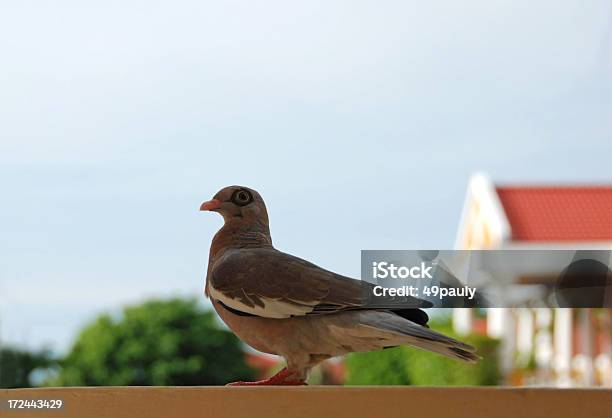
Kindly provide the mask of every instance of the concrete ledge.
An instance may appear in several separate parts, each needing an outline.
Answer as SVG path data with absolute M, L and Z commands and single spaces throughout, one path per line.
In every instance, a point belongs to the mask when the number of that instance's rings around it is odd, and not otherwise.
M 362 417 L 461 418 L 488 417 L 513 418 L 540 417 L 545 418 L 584 417 L 595 418 L 612 416 L 612 390 L 483 388 L 366 387 L 313 387 L 294 388 L 279 387 L 255 388 L 195 387 L 122 387 L 26 389 L 0 390 L 0 398 L 4 404 L 7 399 L 63 399 L 65 407 L 60 410 L 0 410 L 1 418 L 22 417 L 88 418 L 105 417 L 113 418 L 158 417 L 251 418 L 255 417 L 280 418 L 353 418 Z

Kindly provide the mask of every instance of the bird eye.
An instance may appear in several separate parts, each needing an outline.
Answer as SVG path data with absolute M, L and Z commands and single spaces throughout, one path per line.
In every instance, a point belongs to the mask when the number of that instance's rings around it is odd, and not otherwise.
M 252 197 L 251 193 L 245 190 L 237 190 L 232 196 L 232 201 L 236 204 L 240 206 L 244 206 L 251 202 L 252 201 Z

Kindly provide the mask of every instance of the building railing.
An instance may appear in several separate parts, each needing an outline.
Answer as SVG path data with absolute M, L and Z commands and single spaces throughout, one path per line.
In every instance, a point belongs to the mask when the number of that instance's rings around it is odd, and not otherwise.
M 5 418 L 19 417 L 90 418 L 102 417 L 117 418 L 156 417 L 173 418 L 201 417 L 206 418 L 359 418 L 396 417 L 425 418 L 476 418 L 480 417 L 517 418 L 541 417 L 558 418 L 587 416 L 593 418 L 612 416 L 612 390 L 600 389 L 495 388 L 474 387 L 470 388 L 379 387 L 350 387 L 312 386 L 308 387 L 240 387 L 236 388 L 218 387 L 117 387 L 24 389 L 0 390 L 0 417 Z M 7 410 L 7 400 L 31 401 L 36 400 L 62 400 L 62 409 L 44 409 L 26 408 Z

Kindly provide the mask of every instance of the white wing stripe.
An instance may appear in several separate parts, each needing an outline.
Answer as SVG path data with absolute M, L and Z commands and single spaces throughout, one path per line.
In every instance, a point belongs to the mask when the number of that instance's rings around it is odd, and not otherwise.
M 230 298 L 217 290 L 211 285 L 209 288 L 210 296 L 215 299 L 220 301 L 227 306 L 242 312 L 248 313 L 262 317 L 279 319 L 284 318 L 288 318 L 292 316 L 302 316 L 313 311 L 313 307 L 304 305 L 291 303 L 258 296 L 264 305 L 263 308 L 257 305 L 251 307 L 238 300 Z

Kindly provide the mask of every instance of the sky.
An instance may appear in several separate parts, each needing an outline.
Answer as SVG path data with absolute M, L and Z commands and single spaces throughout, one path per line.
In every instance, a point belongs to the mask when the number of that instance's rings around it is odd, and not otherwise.
M 223 221 L 219 215 L 197 211 L 200 204 L 226 185 L 239 184 L 257 189 L 267 202 L 275 246 L 344 275 L 359 276 L 361 249 L 417 249 L 453 247 L 469 174 L 482 171 L 499 183 L 612 183 L 612 5 L 606 1 L 386 1 L 289 2 L 285 1 L 107 1 L 94 4 L 75 1 L 34 2 L 4 1 L 0 18 L 0 335 L 2 342 L 65 352 L 79 328 L 100 314 L 154 297 L 191 296 L 201 298 L 210 240 Z

